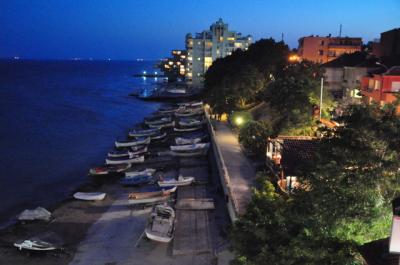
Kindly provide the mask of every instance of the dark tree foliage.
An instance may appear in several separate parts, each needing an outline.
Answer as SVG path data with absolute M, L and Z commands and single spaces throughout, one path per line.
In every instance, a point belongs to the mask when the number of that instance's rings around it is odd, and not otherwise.
M 269 123 L 265 122 L 252 121 L 245 124 L 246 125 L 240 129 L 239 136 L 239 141 L 245 148 L 250 150 L 257 155 L 265 156 L 265 152 L 267 144 L 267 139 L 272 136 L 273 131 Z
M 231 234 L 233 247 L 237 256 L 235 264 L 351 264 L 361 264 L 357 250 L 357 245 L 388 236 L 390 231 L 391 215 L 390 201 L 400 194 L 400 188 L 398 184 L 400 180 L 400 158 L 399 154 L 400 142 L 400 118 L 393 113 L 394 106 L 383 110 L 377 106 L 352 106 L 342 118 L 343 126 L 333 130 L 325 129 L 321 132 L 325 137 L 320 140 L 317 156 L 312 167 L 304 168 L 300 180 L 303 185 L 284 197 L 264 176 L 264 184 L 256 190 L 246 214 L 235 223 Z
M 212 106 L 214 113 L 222 114 L 223 113 L 229 113 L 234 110 L 240 109 L 250 103 L 257 101 L 257 97 L 274 75 L 278 74 L 287 62 L 287 58 L 289 51 L 288 47 L 282 42 L 276 42 L 271 38 L 266 40 L 261 40 L 251 45 L 247 51 L 237 50 L 231 55 L 217 60 L 214 62 L 205 74 L 205 80 L 206 102 Z

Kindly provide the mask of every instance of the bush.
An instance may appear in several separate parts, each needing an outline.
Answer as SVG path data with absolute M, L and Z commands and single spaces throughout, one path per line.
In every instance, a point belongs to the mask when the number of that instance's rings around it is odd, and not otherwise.
M 265 155 L 265 151 L 267 144 L 267 140 L 272 134 L 272 129 L 269 123 L 256 121 L 250 121 L 243 126 L 240 130 L 239 137 L 239 142 L 247 149 L 248 149 L 257 155 Z

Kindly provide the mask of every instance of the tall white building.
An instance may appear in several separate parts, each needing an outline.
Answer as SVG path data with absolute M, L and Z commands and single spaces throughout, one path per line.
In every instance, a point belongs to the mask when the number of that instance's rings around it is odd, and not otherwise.
M 210 30 L 199 33 L 196 33 L 194 37 L 190 33 L 186 35 L 186 48 L 187 52 L 186 75 L 186 80 L 189 81 L 198 82 L 202 81 L 207 70 L 216 59 L 224 57 L 231 54 L 234 50 L 238 49 L 247 50 L 252 41 L 252 35 L 243 36 L 238 32 L 228 30 L 228 24 L 225 23 L 220 19 L 211 25 Z

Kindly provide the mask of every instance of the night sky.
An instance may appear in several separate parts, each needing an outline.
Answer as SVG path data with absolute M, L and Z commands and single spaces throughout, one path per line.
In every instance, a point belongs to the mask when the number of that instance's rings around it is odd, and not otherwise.
M 74 57 L 100 59 L 134 59 L 138 58 L 155 59 L 166 57 L 171 49 L 184 49 L 184 35 L 189 32 L 193 33 L 208 29 L 211 23 L 221 18 L 230 25 L 230 29 L 253 35 L 255 39 L 270 37 L 280 40 L 283 32 L 285 41 L 293 48 L 297 46 L 298 37 L 312 35 L 339 35 L 339 25 L 343 24 L 342 36 L 362 37 L 364 42 L 378 38 L 381 32 L 400 27 L 400 0 L 339 0 L 333 1 L 317 0 L 252 0 L 244 1 L 180 0 L 56 0 L 0 0 L 0 57 L 15 57 L 41 59 L 69 59 Z

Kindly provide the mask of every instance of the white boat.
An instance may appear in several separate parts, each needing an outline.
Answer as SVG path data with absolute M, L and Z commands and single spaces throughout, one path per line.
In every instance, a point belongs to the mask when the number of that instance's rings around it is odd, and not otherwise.
M 92 175 L 96 176 L 97 175 L 105 175 L 110 174 L 123 172 L 131 167 L 131 164 L 119 164 L 115 165 L 107 165 L 98 167 L 94 167 L 89 170 L 89 174 Z
M 145 153 L 148 151 L 148 147 L 146 146 L 145 146 L 141 149 L 130 151 L 128 151 L 129 155 L 129 157 L 137 156 Z
M 195 107 L 202 106 L 203 104 L 203 102 L 201 101 L 193 101 L 189 102 L 183 103 L 178 103 L 179 106 L 190 107 Z
M 151 129 L 149 129 L 133 130 L 129 131 L 128 135 L 130 136 L 128 137 L 136 137 L 151 136 L 159 133 L 160 131 L 159 129 L 155 128 Z
M 172 122 L 168 122 L 160 124 L 153 124 L 147 125 L 151 128 L 155 128 L 159 129 L 173 127 L 175 126 L 175 121 L 170 121 Z
M 175 116 L 178 117 L 188 117 L 202 115 L 203 113 L 203 109 L 189 110 L 187 109 L 183 111 L 179 111 L 175 112 Z
M 180 137 L 176 137 L 175 140 L 176 145 L 184 145 L 200 143 L 202 140 L 202 138 L 198 137 L 200 138 L 188 138 Z
M 26 250 L 45 251 L 47 251 L 56 250 L 57 248 L 54 244 L 37 239 L 29 239 L 14 243 L 14 246 L 18 248 L 19 248 L 19 250 L 25 249 Z
M 167 135 L 167 134 L 165 131 L 164 133 L 152 136 L 150 136 L 151 140 L 160 140 L 166 137 Z
M 183 145 L 170 146 L 170 150 L 172 151 L 181 152 L 189 151 L 204 150 L 208 150 L 210 144 L 208 143 L 195 143 L 197 144 Z
M 166 89 L 166 92 L 170 93 L 179 94 L 185 94 L 187 93 L 186 89 L 182 88 L 172 88 L 170 89 Z
M 51 217 L 51 213 L 46 209 L 42 207 L 38 207 L 34 209 L 27 209 L 22 212 L 18 215 L 18 220 L 22 221 L 26 221 L 39 220 L 49 221 Z
M 146 237 L 154 241 L 165 243 L 169 243 L 173 239 L 174 231 L 175 213 L 171 206 L 165 205 L 156 205 L 153 209 L 152 213 L 150 214 L 148 222 L 145 231 Z
M 174 131 L 179 132 L 189 132 L 199 130 L 203 128 L 203 126 L 198 126 L 194 127 L 188 127 L 180 128 L 174 127 Z
M 160 187 L 169 186 L 173 185 L 174 186 L 186 186 L 192 184 L 193 180 L 194 182 L 194 177 L 187 177 L 179 176 L 177 180 L 176 179 L 160 180 L 159 179 L 158 183 Z
M 190 119 L 183 119 L 178 122 L 179 125 L 183 127 L 188 127 L 199 126 L 205 123 L 205 121 L 204 120 Z
M 147 168 L 141 171 L 133 171 L 125 172 L 125 177 L 132 177 L 142 175 L 153 175 L 156 171 L 156 169 L 151 168 Z
M 123 150 L 121 151 L 111 151 L 108 153 L 108 157 L 111 158 L 124 158 L 129 157 L 127 158 L 132 158 L 139 155 L 146 153 L 148 148 L 147 146 L 143 146 L 143 148 L 136 151 Z
M 123 164 L 130 163 L 128 164 L 137 163 L 143 163 L 144 161 L 144 156 L 135 156 L 131 158 L 130 157 L 126 158 L 108 158 L 105 160 L 107 165 L 112 165 Z
M 168 117 L 161 117 L 158 119 L 145 119 L 144 123 L 147 125 L 157 125 L 169 122 L 173 121 L 172 120 L 171 116 L 166 116 Z
M 115 141 L 115 145 L 117 148 L 122 147 L 130 147 L 134 146 L 150 144 L 151 139 L 149 138 L 151 137 L 146 137 L 148 138 L 138 138 L 135 140 L 117 141 Z
M 104 199 L 106 195 L 106 193 L 98 192 L 77 192 L 73 194 L 73 196 L 74 198 L 79 200 L 94 201 L 99 201 Z

